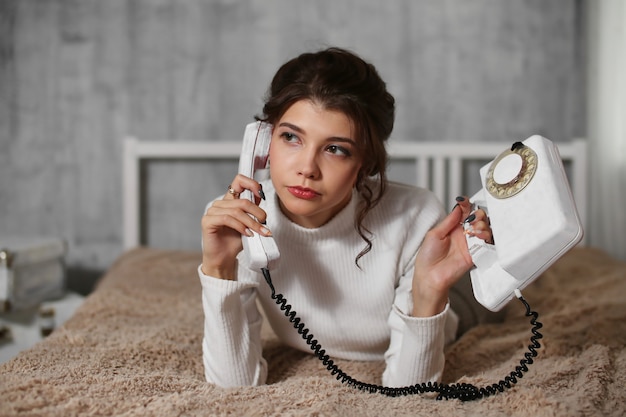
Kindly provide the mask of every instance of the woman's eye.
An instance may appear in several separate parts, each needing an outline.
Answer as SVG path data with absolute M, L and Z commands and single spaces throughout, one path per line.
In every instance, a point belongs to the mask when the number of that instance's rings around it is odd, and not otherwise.
M 283 132 L 280 136 L 287 142 L 293 142 L 298 140 L 298 137 L 294 134 L 290 132 Z
M 341 155 L 346 156 L 351 156 L 351 152 L 348 149 L 341 146 L 335 145 L 331 145 L 327 147 L 327 151 L 333 154 Z

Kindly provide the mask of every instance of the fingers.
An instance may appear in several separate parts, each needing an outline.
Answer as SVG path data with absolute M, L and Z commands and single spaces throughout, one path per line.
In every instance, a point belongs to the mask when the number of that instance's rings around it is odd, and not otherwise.
M 252 231 L 256 232 L 265 236 L 271 236 L 271 231 L 265 226 L 266 216 L 265 211 L 255 204 L 246 199 L 236 199 L 233 197 L 225 196 L 223 200 L 216 200 L 207 211 L 203 219 L 203 227 L 207 230 L 218 230 L 223 227 L 235 230 L 244 235 L 253 236 Z
M 255 198 L 255 203 L 259 205 L 260 199 L 265 199 L 261 184 L 254 180 L 248 177 L 238 174 L 233 180 L 229 186 L 225 195 L 223 199 L 227 200 L 230 199 L 238 199 L 243 192 L 247 190 L 251 191 Z
M 451 212 L 452 213 L 459 210 L 455 210 L 460 207 L 460 213 L 459 216 L 463 216 L 463 220 L 464 219 L 468 216 L 469 216 L 473 208 L 472 204 L 468 198 L 464 196 L 459 196 L 455 198 L 456 203 Z
M 446 220 L 449 220 L 449 233 L 453 230 L 455 226 L 469 224 L 470 227 L 464 232 L 472 236 L 476 236 L 488 243 L 493 244 L 493 235 L 488 216 L 484 210 L 480 208 L 473 210 L 473 205 L 466 196 L 460 196 L 455 199 L 457 203 L 453 208 L 450 214 Z M 457 224 L 453 223 L 453 219 L 457 219 Z
M 238 174 L 232 181 L 222 199 L 214 202 L 207 210 L 203 219 L 203 228 L 214 233 L 221 233 L 220 231 L 223 227 L 234 230 L 243 235 L 253 236 L 253 231 L 266 236 L 271 236 L 269 229 L 264 225 L 266 220 L 266 212 L 257 205 L 260 203 L 261 198 L 265 198 L 261 185 L 256 181 L 248 177 Z M 254 202 L 239 196 L 246 190 L 250 191 L 254 194 L 255 198 Z
M 480 208 L 478 208 L 469 215 L 464 221 L 464 223 L 468 223 L 469 227 L 465 229 L 465 233 L 471 236 L 475 236 L 483 240 L 487 243 L 492 244 L 494 243 L 493 234 L 490 224 L 489 218 L 484 210 Z
M 271 232 L 265 225 L 266 213 L 259 205 L 260 201 L 264 196 L 260 184 L 252 179 L 238 174 L 228 187 L 222 199 L 215 200 L 207 209 L 201 219 L 202 235 L 202 247 L 203 253 L 202 270 L 205 274 L 219 278 L 230 279 L 236 279 L 236 256 L 243 248 L 242 236 L 253 236 L 255 232 L 264 236 L 272 236 Z M 253 201 L 247 198 L 240 198 L 242 193 L 249 190 L 254 196 Z
M 452 209 L 450 213 L 441 223 L 442 227 L 442 232 L 447 235 L 466 219 L 470 214 L 472 209 L 472 205 L 467 197 L 463 196 L 457 196 L 456 199 L 456 204 Z
M 235 199 L 239 198 L 240 194 L 240 192 L 236 191 L 232 188 L 232 185 L 229 185 L 228 188 L 228 194 L 230 194 L 231 195 L 233 199 Z
M 432 230 L 440 240 L 451 234 L 454 229 L 459 227 L 462 217 L 462 211 L 456 208 L 438 224 L 432 229 Z

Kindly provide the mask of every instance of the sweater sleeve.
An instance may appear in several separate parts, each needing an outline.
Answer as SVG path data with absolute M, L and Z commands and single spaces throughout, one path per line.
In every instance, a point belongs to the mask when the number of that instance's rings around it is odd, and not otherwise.
M 417 193 L 402 192 L 395 202 L 407 215 L 398 218 L 404 219 L 408 232 L 402 242 L 402 256 L 399 270 L 401 271 L 396 285 L 393 304 L 388 317 L 388 323 L 390 330 L 390 342 L 385 354 L 386 367 L 383 376 L 383 385 L 393 387 L 411 386 L 418 383 L 441 380 L 445 363 L 444 347 L 454 339 L 458 324 L 458 318 L 448 303 L 443 311 L 435 316 L 421 318 L 409 316 L 413 308 L 412 287 L 416 256 L 426 233 L 446 216 L 446 212 L 433 194 L 424 190 Z
M 408 312 L 412 310 L 412 304 L 410 291 L 412 279 L 412 269 L 401 280 L 396 292 L 396 301 L 389 316 L 388 321 L 391 330 L 389 347 L 385 353 L 386 368 L 383 374 L 383 385 L 391 387 L 398 387 L 414 385 L 421 382 L 440 381 L 443 372 L 445 361 L 444 349 L 446 345 L 454 340 L 458 324 L 458 318 L 447 303 L 443 312 L 431 317 L 420 318 L 408 316 Z
M 204 335 L 202 344 L 205 375 L 207 381 L 224 387 L 260 385 L 265 383 L 267 375 L 267 365 L 262 355 L 261 337 L 260 335 L 262 319 L 256 305 L 256 283 L 224 280 L 204 275 L 198 266 L 198 272 L 202 288 L 202 301 L 205 318 L 204 325 Z

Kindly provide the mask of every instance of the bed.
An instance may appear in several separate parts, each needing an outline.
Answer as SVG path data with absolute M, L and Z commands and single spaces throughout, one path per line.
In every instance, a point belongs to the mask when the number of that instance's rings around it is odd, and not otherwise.
M 128 139 L 125 149 L 125 250 L 72 317 L 41 342 L 0 367 L 0 416 L 36 415 L 67 416 L 80 415 L 110 415 L 123 416 L 224 415 L 247 416 L 288 415 L 407 416 L 411 415 L 554 416 L 624 415 L 626 411 L 626 303 L 626 264 L 583 244 L 572 249 L 523 292 L 543 324 L 541 346 L 527 373 L 509 390 L 475 401 L 438 401 L 429 394 L 392 397 L 355 390 L 334 379 L 314 356 L 282 346 L 268 327 L 263 327 L 264 353 L 269 365 L 269 383 L 259 387 L 221 388 L 204 381 L 201 351 L 203 313 L 196 270 L 201 258 L 199 251 L 160 249 L 142 245 L 138 165 L 145 158 L 233 158 L 240 151 L 237 143 L 154 143 Z M 443 378 L 446 383 L 469 383 L 479 386 L 495 383 L 510 373 L 529 350 L 530 324 L 523 305 L 515 299 L 505 307 L 503 323 L 476 326 L 448 348 Z M 462 189 L 460 178 L 466 159 L 490 159 L 502 150 L 500 145 L 482 144 L 463 147 L 459 144 L 397 143 L 391 147 L 393 158 L 415 158 L 418 177 L 445 199 Z M 562 144 L 561 155 L 568 161 L 570 177 L 581 215 L 586 216 L 586 167 L 584 142 L 575 141 Z M 379 384 L 384 363 L 338 360 L 339 367 L 356 379 Z

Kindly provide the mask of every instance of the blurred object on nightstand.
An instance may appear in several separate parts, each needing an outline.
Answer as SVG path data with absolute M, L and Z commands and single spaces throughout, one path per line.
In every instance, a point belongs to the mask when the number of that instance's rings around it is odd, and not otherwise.
M 0 337 L 0 364 L 6 362 L 25 350 L 30 348 L 50 334 L 54 334 L 66 321 L 70 319 L 83 302 L 85 297 L 73 292 L 66 292 L 62 298 L 41 303 L 41 305 L 17 311 L 13 311 L 0 314 L 0 333 L 4 327 L 8 333 L 5 338 Z
M 38 314 L 40 334 L 42 337 L 46 337 L 50 335 L 54 330 L 56 325 L 55 318 L 55 310 L 51 307 L 48 306 L 39 308 L 39 314 Z
M 67 252 L 67 244 L 63 239 L 51 237 L 43 237 L 31 238 L 2 236 L 0 240 L 0 312 L 17 311 L 27 309 L 38 305 L 44 301 L 62 297 L 65 293 L 66 279 L 65 256 Z
M 0 345 L 11 340 L 12 340 L 12 334 L 9 326 L 5 324 L 0 320 Z

